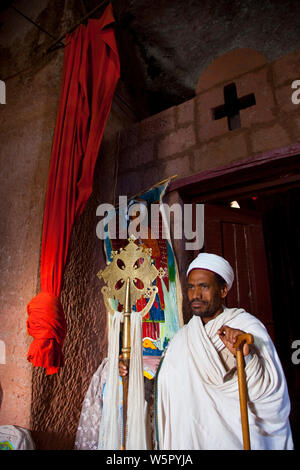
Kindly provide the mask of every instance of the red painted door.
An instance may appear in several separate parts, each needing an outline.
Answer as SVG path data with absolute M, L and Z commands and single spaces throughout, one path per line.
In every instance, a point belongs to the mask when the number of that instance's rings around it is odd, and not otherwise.
M 273 327 L 273 320 L 271 304 L 270 290 L 262 223 L 260 215 L 254 212 L 220 206 L 205 205 L 204 216 L 204 247 L 201 251 L 214 253 L 222 256 L 229 261 L 235 272 L 235 281 L 227 297 L 227 307 L 240 307 L 259 318 L 267 328 L 270 335 L 274 340 Z

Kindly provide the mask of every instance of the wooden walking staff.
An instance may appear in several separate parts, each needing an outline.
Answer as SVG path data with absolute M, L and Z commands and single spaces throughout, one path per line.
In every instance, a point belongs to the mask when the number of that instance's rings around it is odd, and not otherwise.
M 247 390 L 245 370 L 245 366 L 243 352 L 243 347 L 245 343 L 249 344 L 253 344 L 254 340 L 253 335 L 246 333 L 238 336 L 234 346 L 236 349 L 236 357 L 238 378 L 239 394 L 240 403 L 241 419 L 243 439 L 244 450 L 251 450 L 250 444 L 249 425 L 248 419 L 247 398 Z
M 129 238 L 129 243 L 118 251 L 111 251 L 112 260 L 104 270 L 98 273 L 99 279 L 103 278 L 106 284 L 101 290 L 108 313 L 114 314 L 114 309 L 111 305 L 111 300 L 115 298 L 123 307 L 123 317 L 122 354 L 122 360 L 129 370 L 130 364 L 131 346 L 130 329 L 132 308 L 138 300 L 143 297 L 148 299 L 145 306 L 139 313 L 142 317 L 148 313 L 154 302 L 156 294 L 158 291 L 157 287 L 152 285 L 153 281 L 158 277 L 162 278 L 165 274 L 163 269 L 156 269 L 151 258 L 151 249 L 139 246 L 135 243 L 135 239 Z M 122 378 L 123 396 L 123 450 L 126 446 L 127 412 L 129 372 L 126 377 Z

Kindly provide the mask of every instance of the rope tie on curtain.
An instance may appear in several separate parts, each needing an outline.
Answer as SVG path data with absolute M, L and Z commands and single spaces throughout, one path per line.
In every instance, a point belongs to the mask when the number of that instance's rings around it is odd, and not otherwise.
M 41 367 L 45 367 L 47 375 L 56 373 L 63 364 L 63 359 L 62 348 L 65 337 L 66 337 L 67 327 L 62 305 L 59 298 L 46 292 L 41 292 L 29 302 L 27 309 L 28 314 L 27 323 L 27 330 L 29 335 L 33 336 L 34 340 L 31 344 L 28 353 L 27 358 L 34 366 Z

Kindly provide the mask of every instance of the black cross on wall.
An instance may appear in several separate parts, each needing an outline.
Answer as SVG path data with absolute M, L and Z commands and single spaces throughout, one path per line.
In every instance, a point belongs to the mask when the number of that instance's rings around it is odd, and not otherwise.
M 252 93 L 240 98 L 237 97 L 237 92 L 235 82 L 224 87 L 224 98 L 225 104 L 212 109 L 213 120 L 223 119 L 221 118 L 227 117 L 228 121 L 228 126 L 229 130 L 233 130 L 241 127 L 240 112 L 241 109 L 245 109 L 254 105 L 256 105 L 255 95 Z

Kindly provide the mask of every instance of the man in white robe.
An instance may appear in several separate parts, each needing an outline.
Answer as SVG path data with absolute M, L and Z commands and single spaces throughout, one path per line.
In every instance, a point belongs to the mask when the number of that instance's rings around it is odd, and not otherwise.
M 207 450 L 218 449 L 243 449 L 239 397 L 234 344 L 238 335 L 245 332 L 254 335 L 254 346 L 244 345 L 245 369 L 248 392 L 248 411 L 251 449 L 294 449 L 289 422 L 290 403 L 285 378 L 277 353 L 264 325 L 255 317 L 241 309 L 224 307 L 224 300 L 233 282 L 234 276 L 232 268 L 227 261 L 217 255 L 201 253 L 191 264 L 187 272 L 187 292 L 193 317 L 171 340 L 159 368 L 156 379 L 156 420 L 157 446 L 160 450 L 189 449 Z

